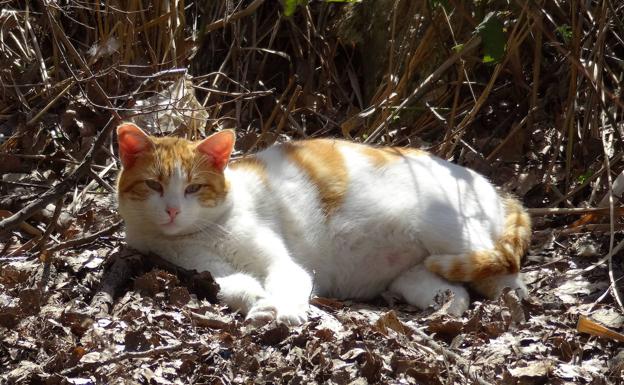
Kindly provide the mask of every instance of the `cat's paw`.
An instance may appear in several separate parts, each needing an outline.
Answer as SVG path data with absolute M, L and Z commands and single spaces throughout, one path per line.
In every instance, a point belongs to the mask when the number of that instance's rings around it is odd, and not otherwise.
M 278 306 L 277 311 L 277 322 L 285 324 L 289 326 L 296 326 L 302 324 L 307 321 L 308 317 L 307 310 L 308 312 L 308 304 L 299 304 L 295 305 L 290 304 Z
M 457 287 L 452 290 L 448 289 L 444 291 L 439 291 L 433 300 L 441 307 L 436 311 L 438 312 L 457 317 L 461 317 L 465 311 L 469 308 L 470 300 L 468 292 L 462 287 Z
M 245 320 L 251 324 L 257 326 L 261 326 L 270 322 L 276 319 L 278 314 L 277 308 L 273 302 L 266 299 L 264 299 L 257 302 L 249 311 L 246 316 Z
M 279 323 L 285 324 L 289 326 L 295 326 L 304 323 L 308 318 L 307 314 L 308 306 L 307 304 L 293 304 L 276 302 L 270 299 L 262 299 L 255 304 L 249 311 L 245 319 L 252 324 L 258 326 L 268 323 L 275 320 Z
M 469 308 L 470 302 L 468 297 L 455 297 L 446 304 L 447 306 L 445 309 L 447 314 L 457 317 L 461 317 Z

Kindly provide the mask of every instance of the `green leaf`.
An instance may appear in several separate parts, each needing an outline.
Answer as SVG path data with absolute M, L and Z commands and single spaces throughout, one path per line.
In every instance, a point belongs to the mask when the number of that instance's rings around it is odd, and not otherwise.
M 583 183 L 594 174 L 593 173 L 591 170 L 588 170 L 587 172 L 578 176 L 578 181 L 579 183 Z
M 504 56 L 506 45 L 506 38 L 502 21 L 498 18 L 494 12 L 489 13 L 477 27 L 475 31 L 477 33 L 481 36 L 482 40 L 484 56 L 483 57 L 483 62 L 489 64 L 494 64 L 500 62 Z
M 464 44 L 460 43 L 452 47 L 453 50 L 458 53 L 462 51 L 464 47 Z
M 571 40 L 572 36 L 572 29 L 570 25 L 564 24 L 562 25 L 557 27 L 556 29 L 556 33 L 561 36 L 562 40 L 567 44 Z
M 298 5 L 305 5 L 307 2 L 307 0 L 284 0 L 284 14 L 287 18 L 293 15 Z

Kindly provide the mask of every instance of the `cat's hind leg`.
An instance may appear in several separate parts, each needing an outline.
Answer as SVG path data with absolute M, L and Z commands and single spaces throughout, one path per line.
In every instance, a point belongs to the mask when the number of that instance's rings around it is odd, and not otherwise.
M 424 265 L 419 264 L 401 273 L 389 286 L 389 291 L 393 294 L 397 294 L 408 303 L 422 309 L 424 309 L 436 303 L 436 296 L 450 290 L 452 294 L 452 302 L 448 309 L 449 314 L 458 316 L 464 313 L 467 309 L 469 305 L 469 295 L 467 291 L 461 284 L 450 282 L 428 270 Z

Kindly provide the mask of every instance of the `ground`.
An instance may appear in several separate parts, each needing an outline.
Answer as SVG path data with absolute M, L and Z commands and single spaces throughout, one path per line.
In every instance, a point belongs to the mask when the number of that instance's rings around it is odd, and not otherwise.
M 624 273 L 622 222 L 624 105 L 621 100 L 624 7 L 615 1 L 527 3 L 399 0 L 372 0 L 374 6 L 300 1 L 292 15 L 283 15 L 282 5 L 296 1 L 250 0 L 166 3 L 139 0 L 128 2 L 4 2 L 0 20 L 0 384 L 172 383 L 485 384 L 622 384 L 624 376 L 622 277 Z M 293 328 L 273 323 L 256 328 L 215 300 L 218 288 L 207 273 L 188 272 L 126 248 L 115 201 L 115 178 L 119 165 L 113 129 L 121 120 L 131 120 L 153 134 L 197 138 L 224 128 L 235 128 L 238 140 L 235 158 L 278 142 L 311 137 L 338 137 L 369 143 L 420 148 L 483 173 L 495 184 L 517 196 L 529 209 L 534 224 L 531 249 L 521 268 L 531 294 L 521 301 L 512 291 L 493 302 L 477 297 L 466 314 L 456 319 L 445 314 L 445 297 L 435 308 L 420 310 L 380 299 L 369 304 L 312 297 L 309 322 Z

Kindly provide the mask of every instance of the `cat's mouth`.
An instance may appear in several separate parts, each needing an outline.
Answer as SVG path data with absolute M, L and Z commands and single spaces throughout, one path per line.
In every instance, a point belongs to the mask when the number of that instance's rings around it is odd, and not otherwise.
M 163 233 L 167 234 L 171 234 L 176 232 L 180 230 L 179 222 L 174 219 L 173 219 L 166 222 L 157 222 L 158 227 L 160 228 Z

